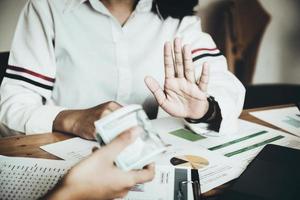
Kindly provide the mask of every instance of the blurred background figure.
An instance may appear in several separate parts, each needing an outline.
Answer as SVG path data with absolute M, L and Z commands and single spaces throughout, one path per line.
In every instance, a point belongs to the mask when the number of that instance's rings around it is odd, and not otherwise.
M 299 58 L 300 42 L 298 39 L 300 32 L 300 25 L 297 20 L 299 17 L 300 2 L 296 0 L 289 0 L 284 2 L 277 0 L 272 1 L 264 0 L 201 0 L 197 10 L 202 19 L 202 26 L 204 30 L 212 35 L 220 49 L 222 49 L 226 57 L 231 70 L 241 81 L 245 86 L 247 91 L 244 108 L 250 108 L 300 102 L 300 62 Z

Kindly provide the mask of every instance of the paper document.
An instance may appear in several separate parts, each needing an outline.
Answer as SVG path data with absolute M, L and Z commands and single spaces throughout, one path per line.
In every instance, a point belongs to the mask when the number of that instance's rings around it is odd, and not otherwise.
M 236 178 L 240 175 L 241 171 L 239 168 L 239 164 L 224 156 L 201 147 L 197 147 L 181 145 L 173 145 L 167 149 L 167 152 L 162 155 L 156 160 L 156 164 L 164 166 L 172 166 L 178 168 L 188 168 L 197 170 L 199 174 L 199 178 L 201 186 L 201 192 L 206 192 L 214 188 L 232 180 Z
M 205 187 L 205 191 L 201 191 L 203 188 L 201 181 L 206 176 L 212 176 L 204 170 L 200 173 L 198 169 L 181 168 L 177 168 L 165 166 L 157 165 L 156 170 L 155 177 L 153 181 L 148 183 L 138 185 L 133 188 L 128 194 L 124 200 L 189 200 L 200 199 L 200 190 L 202 193 L 210 189 Z M 200 179 L 201 189 L 198 185 Z M 198 196 L 198 198 L 195 197 Z
M 153 125 L 158 133 L 165 143 L 171 146 L 165 155 L 160 156 L 157 161 L 157 164 L 165 166 L 173 166 L 177 168 L 186 167 L 199 170 L 200 179 L 202 192 L 205 192 L 237 177 L 245 168 L 266 144 L 270 143 L 300 149 L 300 138 L 289 134 L 243 120 L 239 120 L 239 128 L 238 133 L 219 137 L 210 137 L 206 135 L 202 135 L 196 134 L 185 128 L 181 120 L 170 118 L 163 118 L 152 121 Z M 72 139 L 44 146 L 42 148 L 57 156 L 67 160 L 79 160 L 91 153 L 91 149 L 96 145 L 96 142 L 87 141 L 79 138 Z
M 287 108 L 282 108 L 269 110 L 252 112 L 250 114 L 260 119 L 276 126 L 293 134 L 300 137 L 300 112 L 297 107 L 289 107 Z
M 10 157 L 0 156 L 0 199 L 13 200 L 25 200 L 23 199 L 32 200 L 37 199 L 43 196 L 57 184 L 60 179 L 64 176 L 74 163 L 75 162 L 70 162 L 58 160 L 39 159 L 33 158 Z M 179 189 L 180 183 L 178 182 L 191 181 L 192 177 L 192 171 L 188 169 L 176 169 L 172 167 L 156 166 L 156 175 L 153 181 L 148 183 L 136 185 L 128 194 L 125 199 L 128 200 L 168 200 L 173 199 L 174 195 L 182 195 L 188 197 L 183 199 L 193 199 L 193 192 L 189 185 L 183 185 Z
M 212 151 L 217 152 L 227 157 L 237 159 L 243 161 L 245 166 L 251 162 L 254 158 L 261 150 L 265 145 L 270 144 L 275 144 L 292 148 L 300 149 L 300 138 L 286 133 L 284 132 L 269 128 L 264 126 L 241 120 L 240 123 L 240 128 L 238 133 L 232 136 L 219 138 L 215 139 L 209 138 L 206 142 L 202 141 L 198 144 Z
M 54 160 L 40 159 L 30 158 L 10 157 L 0 156 L 0 199 L 12 200 L 21 200 L 28 199 L 26 200 L 37 199 L 46 194 L 49 190 L 53 188 L 56 184 L 63 176 L 73 164 L 73 162 L 62 161 L 58 160 Z
M 182 144 L 178 144 L 174 143 L 176 144 L 168 148 L 167 152 L 158 157 L 156 161 L 157 165 L 177 167 L 178 168 L 187 167 L 199 170 L 200 177 L 201 181 L 201 191 L 205 192 L 216 187 L 221 185 L 239 176 L 242 170 L 236 168 L 240 165 L 236 165 L 236 162 L 231 162 L 231 160 L 217 153 L 212 152 L 207 150 L 203 148 L 196 148 L 192 146 L 183 146 Z M 77 161 L 87 156 L 91 153 L 90 149 L 94 146 L 89 140 L 86 144 L 85 142 L 86 140 L 78 138 L 71 139 L 44 146 L 42 148 L 57 156 L 66 160 Z M 74 157 L 73 155 L 77 155 Z
M 239 131 L 235 134 L 217 137 L 208 137 L 204 135 L 198 135 L 184 128 L 183 123 L 178 120 L 170 118 L 164 118 L 154 122 L 156 128 L 163 140 L 167 143 L 178 146 L 183 145 L 187 145 L 191 147 L 203 147 L 209 150 L 220 154 L 232 159 L 234 163 L 236 160 L 241 161 L 240 165 L 243 169 L 254 158 L 265 145 L 270 143 L 293 148 L 300 149 L 300 138 L 284 132 L 273 129 L 247 121 L 239 120 Z
M 189 173 L 188 175 L 189 170 L 185 169 L 181 171 L 175 171 L 175 168 L 171 167 L 156 166 L 156 170 L 155 177 L 152 182 L 136 185 L 128 194 L 124 199 L 127 200 L 169 200 L 174 199 L 174 192 L 176 196 L 177 195 L 176 193 L 180 192 L 179 188 L 173 189 L 176 187 L 177 181 L 176 179 L 181 179 L 181 181 L 185 181 L 190 180 Z M 184 195 L 189 196 L 191 196 L 187 194 L 188 190 L 184 190 Z M 191 198 L 185 198 L 188 199 L 193 199 Z
M 93 141 L 86 140 L 78 137 L 74 138 L 73 138 L 59 142 L 46 145 L 39 147 L 42 149 L 56 156 L 65 160 L 77 162 L 81 160 L 85 157 L 91 154 L 92 152 L 93 147 L 100 147 L 100 146 L 97 142 Z

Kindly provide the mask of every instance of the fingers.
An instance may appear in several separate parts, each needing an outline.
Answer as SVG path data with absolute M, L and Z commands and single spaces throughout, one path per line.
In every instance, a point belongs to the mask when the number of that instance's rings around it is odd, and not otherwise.
M 195 79 L 194 68 L 192 59 L 191 48 L 189 45 L 185 45 L 183 49 L 184 68 L 184 70 L 185 76 L 187 80 L 193 83 L 195 83 Z
M 151 164 L 147 166 L 144 168 L 145 169 L 132 171 L 129 172 L 133 177 L 135 181 L 136 185 L 137 184 L 143 183 L 151 181 L 154 177 L 155 173 L 155 169 L 154 164 Z
M 166 96 L 159 84 L 156 80 L 151 77 L 147 76 L 146 78 L 145 76 L 145 82 L 150 91 L 152 92 L 157 101 L 160 106 L 165 102 L 166 98 Z
M 198 85 L 201 91 L 206 92 L 207 92 L 207 90 L 209 79 L 209 67 L 208 63 L 204 63 L 203 66 L 201 76 L 200 76 Z
M 129 145 L 138 137 L 140 128 L 132 128 L 128 130 L 121 134 L 110 143 L 108 144 L 104 147 L 106 151 L 107 153 L 108 151 L 109 156 L 108 156 L 111 161 L 114 161 L 117 156 Z
M 184 76 L 183 64 L 182 51 L 181 39 L 177 38 L 174 41 L 174 48 L 175 64 L 176 74 L 178 78 L 183 78 Z
M 179 78 L 184 78 L 185 76 L 187 80 L 194 83 L 195 81 L 194 69 L 192 60 L 191 49 L 189 45 L 185 45 L 182 49 L 182 42 L 180 38 L 175 38 L 174 43 L 174 50 L 175 66 L 174 68 L 174 63 L 172 55 L 172 47 L 170 43 L 171 42 L 166 42 L 164 48 L 164 56 L 165 70 L 165 74 L 166 78 L 174 78 L 175 76 Z
M 164 46 L 164 58 L 165 74 L 165 78 L 173 78 L 175 75 L 174 62 L 173 64 L 172 50 L 171 43 L 170 42 L 166 42 Z

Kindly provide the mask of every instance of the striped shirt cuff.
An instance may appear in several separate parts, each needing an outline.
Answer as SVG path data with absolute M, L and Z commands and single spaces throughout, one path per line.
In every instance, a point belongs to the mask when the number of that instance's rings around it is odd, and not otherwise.
M 6 78 L 12 79 L 25 82 L 38 87 L 41 88 L 52 91 L 53 87 L 55 80 L 54 78 L 47 76 L 22 67 L 12 66 L 10 64 L 7 68 L 5 75 Z
M 201 60 L 205 58 L 213 57 L 217 57 L 222 56 L 222 54 L 219 49 L 215 47 L 216 48 L 200 48 L 192 50 L 192 55 L 193 59 L 192 57 L 193 62 L 195 62 L 199 60 Z

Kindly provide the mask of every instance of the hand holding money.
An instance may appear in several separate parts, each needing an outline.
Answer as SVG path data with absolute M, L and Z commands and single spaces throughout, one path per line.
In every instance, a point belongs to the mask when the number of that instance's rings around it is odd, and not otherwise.
M 140 105 L 129 105 L 115 111 L 104 117 L 100 119 L 95 122 L 96 132 L 96 137 L 98 142 L 102 145 L 108 144 L 121 133 L 125 131 L 130 131 L 137 132 L 139 136 L 135 141 L 121 152 L 116 159 L 115 162 L 118 167 L 126 171 L 134 169 L 142 169 L 146 165 L 154 161 L 155 157 L 166 150 L 166 148 L 163 142 L 155 131 L 152 130 L 151 123 L 146 114 Z
M 94 124 L 95 121 L 101 118 L 122 107 L 121 105 L 113 101 L 110 101 L 88 109 L 76 110 L 66 110 L 59 113 L 55 119 L 53 123 L 53 131 L 58 132 L 70 133 L 86 139 L 94 140 L 96 135 L 96 130 Z
M 134 185 L 143 183 L 152 180 L 154 176 L 154 165 L 147 165 L 144 169 L 125 172 L 114 165 L 114 161 L 119 154 L 139 136 L 135 131 L 128 131 L 120 135 L 109 144 L 101 148 L 95 152 L 89 157 L 81 162 L 73 168 L 70 171 L 66 176 L 44 199 L 62 199 L 67 200 L 72 199 L 72 200 L 81 198 L 82 199 L 108 199 L 123 198 Z

